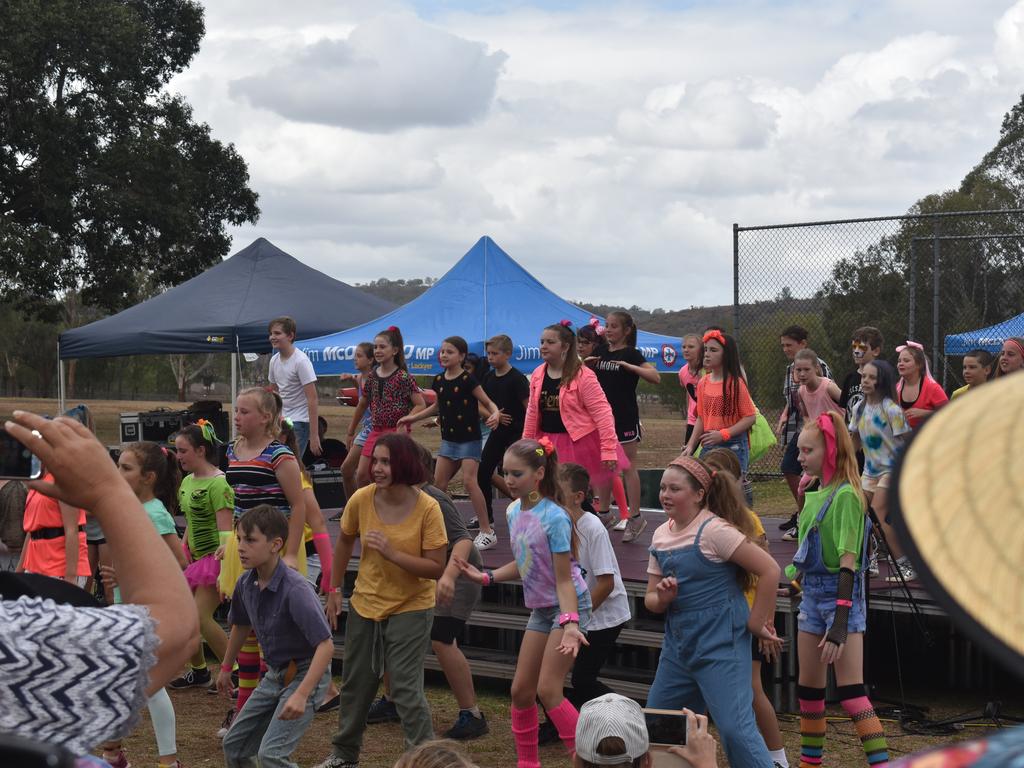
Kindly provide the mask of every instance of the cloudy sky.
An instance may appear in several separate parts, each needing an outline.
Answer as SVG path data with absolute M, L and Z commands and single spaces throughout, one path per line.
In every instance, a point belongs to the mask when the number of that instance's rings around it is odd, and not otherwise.
M 563 0 L 507 3 L 490 0 L 352 0 L 208 0 L 206 37 L 192 66 L 172 82 L 219 139 L 233 142 L 247 161 L 263 214 L 257 225 L 234 230 L 234 251 L 261 235 L 314 267 L 345 281 L 442 275 L 482 234 L 488 234 L 537 277 L 566 298 L 670 309 L 731 302 L 732 226 L 903 213 L 920 196 L 954 186 L 996 141 L 1001 118 L 1024 91 L 1024 0 L 901 0 L 618 2 Z

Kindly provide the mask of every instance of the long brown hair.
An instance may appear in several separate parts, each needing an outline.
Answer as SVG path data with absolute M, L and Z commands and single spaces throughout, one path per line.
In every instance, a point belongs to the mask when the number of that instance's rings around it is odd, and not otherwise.
M 570 325 L 565 325 L 561 323 L 555 323 L 544 328 L 545 331 L 554 331 L 560 340 L 566 347 L 566 354 L 563 366 L 560 387 L 565 387 L 579 375 L 582 367 L 582 362 L 579 358 L 577 347 L 576 336 Z

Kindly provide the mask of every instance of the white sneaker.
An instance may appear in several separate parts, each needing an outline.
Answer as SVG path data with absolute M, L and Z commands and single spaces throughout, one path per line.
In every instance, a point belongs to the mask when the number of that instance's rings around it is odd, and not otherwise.
M 897 566 L 902 574 L 902 580 L 905 582 L 910 582 L 916 580 L 916 572 L 914 568 L 908 561 L 904 563 L 897 563 Z M 899 583 L 900 581 L 899 575 L 894 573 L 885 578 L 888 583 Z
M 869 576 L 874 577 L 878 577 L 880 573 L 878 561 L 878 553 L 876 548 L 872 548 L 869 558 L 867 569 Z
M 626 519 L 620 519 L 612 528 L 612 530 L 617 531 L 625 531 L 628 524 L 628 518 Z
M 484 551 L 496 546 L 498 539 L 494 532 L 483 532 L 483 531 L 478 534 L 474 540 L 474 544 L 479 551 Z

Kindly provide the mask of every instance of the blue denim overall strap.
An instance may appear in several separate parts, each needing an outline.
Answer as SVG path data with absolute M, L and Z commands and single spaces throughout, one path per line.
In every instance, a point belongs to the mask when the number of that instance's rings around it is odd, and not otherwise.
M 701 552 L 700 544 L 704 528 L 716 518 L 710 518 L 700 526 L 692 545 L 670 550 L 650 550 L 656 559 L 664 576 L 674 576 L 678 584 L 677 597 L 669 608 L 669 612 L 701 610 L 727 601 L 735 595 L 743 597 L 737 582 L 735 566 L 727 562 L 712 562 Z
M 839 490 L 847 484 L 843 483 L 836 487 L 830 494 L 822 505 L 793 558 L 793 564 L 803 573 L 830 574 L 822 559 L 820 534 L 818 529 Z

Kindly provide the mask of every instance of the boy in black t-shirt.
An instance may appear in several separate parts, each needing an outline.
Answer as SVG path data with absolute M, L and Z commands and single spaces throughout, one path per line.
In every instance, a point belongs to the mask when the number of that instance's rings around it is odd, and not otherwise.
M 513 348 L 513 343 L 509 336 L 502 334 L 493 337 L 486 342 L 487 359 L 490 366 L 482 382 L 483 390 L 497 406 L 501 413 L 499 426 L 492 430 L 484 446 L 478 470 L 478 483 L 484 497 L 489 518 L 493 524 L 492 484 L 497 486 L 502 493 L 508 494 L 503 480 L 497 473 L 506 449 L 522 437 L 529 394 L 529 381 L 524 374 L 510 365 Z M 469 522 L 469 528 L 479 528 L 479 521 L 474 519 Z
M 855 330 L 851 337 L 851 348 L 853 360 L 857 368 L 847 375 L 842 385 L 839 404 L 845 411 L 848 424 L 856 407 L 863 398 L 860 387 L 861 379 L 861 372 L 866 365 L 872 362 L 880 356 L 883 343 L 882 333 L 875 327 L 865 326 Z

